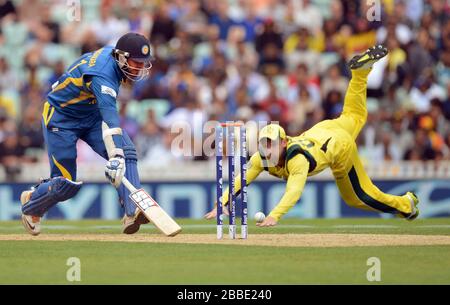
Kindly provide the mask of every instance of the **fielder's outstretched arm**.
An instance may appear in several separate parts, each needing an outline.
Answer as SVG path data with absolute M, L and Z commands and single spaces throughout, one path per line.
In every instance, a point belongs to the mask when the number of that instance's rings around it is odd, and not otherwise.
M 309 164 L 305 157 L 303 155 L 299 154 L 288 161 L 287 167 L 289 172 L 289 176 L 287 182 L 286 189 L 285 193 L 280 201 L 277 205 L 271 212 L 268 217 L 272 217 L 277 221 L 293 207 L 300 198 L 304 188 L 308 174 Z
M 247 185 L 251 184 L 258 176 L 263 170 L 262 164 L 262 160 L 260 155 L 259 152 L 254 153 L 247 164 Z M 235 177 L 235 194 L 239 194 L 241 189 L 241 176 L 240 174 Z M 226 188 L 224 192 L 223 193 L 222 198 L 223 206 L 226 206 L 228 204 L 229 196 L 229 188 Z

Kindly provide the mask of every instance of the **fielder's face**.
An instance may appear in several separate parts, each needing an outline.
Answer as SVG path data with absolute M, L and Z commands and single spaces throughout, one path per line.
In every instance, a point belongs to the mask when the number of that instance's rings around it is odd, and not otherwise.
M 267 160 L 270 164 L 275 165 L 279 165 L 280 162 L 283 161 L 282 158 L 283 155 L 287 145 L 287 141 L 285 140 L 280 139 L 276 140 L 272 140 L 267 138 L 264 138 L 260 140 L 258 148 L 260 153 L 263 158 Z

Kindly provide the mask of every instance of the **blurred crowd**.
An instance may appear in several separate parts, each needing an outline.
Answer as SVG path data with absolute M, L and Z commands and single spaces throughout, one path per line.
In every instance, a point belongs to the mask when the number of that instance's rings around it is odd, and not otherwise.
M 372 162 L 410 160 L 450 160 L 450 5 L 445 0 L 382 0 L 378 1 L 336 0 L 105 0 L 74 1 L 58 0 L 0 0 L 0 162 L 13 174 L 18 164 L 41 161 L 45 155 L 40 122 L 43 102 L 51 85 L 78 56 L 115 42 L 123 34 L 130 31 L 139 32 L 150 38 L 156 57 L 149 80 L 122 87 L 118 98 L 123 127 L 135 142 L 142 162 L 168 163 L 178 159 L 205 159 L 205 157 L 178 157 L 171 154 L 171 144 L 176 136 L 170 129 L 175 122 L 186 122 L 194 131 L 191 141 L 202 141 L 206 136 L 201 132 L 204 122 L 211 120 L 277 121 L 293 136 L 324 119 L 334 118 L 340 114 L 347 86 L 351 75 L 345 63 L 354 55 L 377 43 L 385 44 L 390 51 L 389 57 L 377 64 L 370 75 L 368 85 L 368 121 L 358 141 L 362 156 Z M 79 160 L 95 160 L 91 151 L 80 143 Z M 81 1 L 81 9 L 73 6 Z

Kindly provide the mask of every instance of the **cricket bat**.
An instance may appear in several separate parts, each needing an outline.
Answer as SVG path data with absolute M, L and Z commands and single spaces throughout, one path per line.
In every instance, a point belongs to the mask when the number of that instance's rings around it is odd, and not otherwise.
M 178 234 L 182 229 L 157 203 L 144 189 L 137 189 L 123 176 L 122 182 L 126 188 L 130 191 L 129 197 L 144 214 L 148 220 L 154 224 L 161 232 L 167 236 L 174 236 Z
M 181 228 L 156 202 L 144 189 L 137 189 L 123 176 L 122 181 L 123 185 L 130 191 L 130 198 L 135 204 L 144 214 L 148 220 L 154 224 L 161 232 L 167 236 L 174 236 L 180 232 L 181 232 Z M 102 135 L 108 155 L 110 158 L 116 154 L 118 149 L 115 146 L 112 136 L 115 135 L 122 135 L 122 130 L 119 128 L 109 128 L 107 124 L 103 121 L 102 126 Z

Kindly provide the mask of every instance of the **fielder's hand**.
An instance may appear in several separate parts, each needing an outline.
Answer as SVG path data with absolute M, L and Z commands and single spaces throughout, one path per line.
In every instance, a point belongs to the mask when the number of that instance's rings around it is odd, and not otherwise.
M 256 223 L 257 226 L 262 227 L 269 227 L 277 225 L 277 220 L 274 218 L 270 216 L 267 216 L 262 222 L 258 223 Z
M 114 157 L 109 159 L 109 160 L 106 165 L 105 171 L 105 175 L 108 180 L 109 180 L 111 184 L 117 188 L 119 187 L 121 183 L 125 173 L 125 159 L 121 156 L 116 156 Z
M 204 218 L 208 220 L 215 219 L 217 215 L 217 206 L 215 206 L 211 211 L 204 215 Z M 224 215 L 229 215 L 228 208 L 226 205 L 222 210 Z

